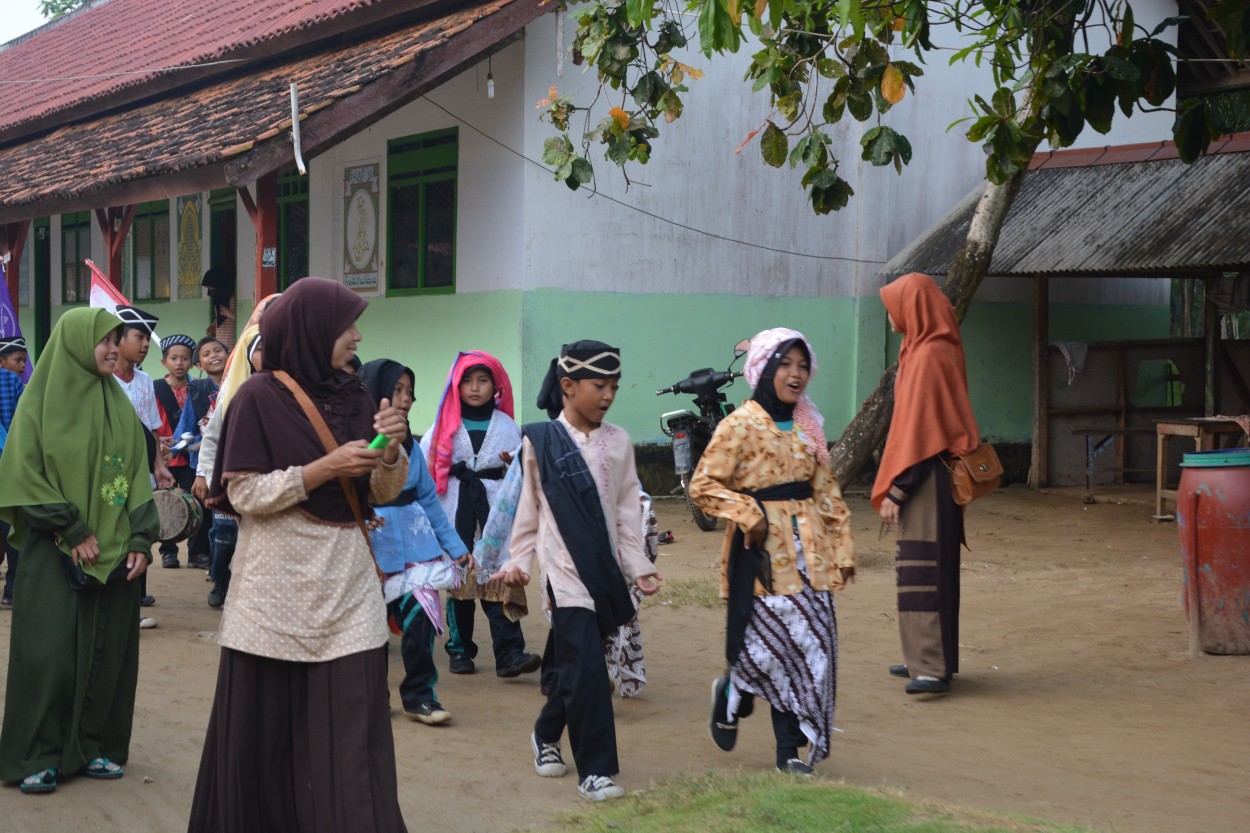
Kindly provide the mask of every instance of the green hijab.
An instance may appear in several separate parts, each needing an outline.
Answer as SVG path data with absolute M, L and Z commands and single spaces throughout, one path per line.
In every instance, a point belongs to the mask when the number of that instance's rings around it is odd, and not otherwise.
M 14 415 L 4 452 L 0 459 L 0 517 L 14 527 L 16 545 L 21 547 L 26 537 L 25 520 L 18 507 L 70 503 L 78 508 L 81 521 L 99 540 L 100 557 L 94 565 L 83 565 L 86 572 L 103 582 L 118 563 L 126 558 L 131 539 L 130 513 L 152 499 L 144 433 L 136 413 L 124 390 L 112 377 L 100 377 L 95 357 L 95 345 L 121 323 L 117 317 L 99 308 L 73 308 L 59 319 Z

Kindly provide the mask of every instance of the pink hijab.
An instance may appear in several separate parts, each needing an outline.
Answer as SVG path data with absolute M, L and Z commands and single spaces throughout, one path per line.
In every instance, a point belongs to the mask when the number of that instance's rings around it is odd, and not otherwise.
M 775 328 L 761 332 L 751 339 L 744 370 L 744 376 L 751 388 L 755 389 L 766 366 L 776 348 L 791 340 L 801 340 L 806 347 L 810 361 L 810 371 L 809 380 L 815 378 L 818 368 L 816 355 L 810 343 L 802 333 L 788 328 Z M 795 406 L 794 421 L 799 428 L 809 450 L 820 463 L 828 464 L 831 458 L 823 428 L 824 418 L 805 391 Z
M 458 387 L 466 371 L 473 366 L 486 366 L 494 379 L 496 407 L 510 417 L 514 418 L 513 392 L 508 375 L 497 358 L 486 352 L 473 350 L 459 353 L 451 368 L 435 420 L 428 463 L 438 494 L 445 494 L 448 488 L 455 436 L 462 422 L 461 405 Z

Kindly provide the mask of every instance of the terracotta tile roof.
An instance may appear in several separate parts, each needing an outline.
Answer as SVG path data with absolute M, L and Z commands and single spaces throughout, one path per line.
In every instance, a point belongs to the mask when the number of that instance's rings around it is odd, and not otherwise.
M 452 13 L 347 46 L 339 46 L 271 65 L 262 71 L 212 83 L 196 90 L 59 128 L 48 135 L 0 150 L 0 219 L 9 220 L 41 214 L 147 200 L 231 184 L 242 184 L 291 161 L 289 83 L 297 82 L 300 93 L 301 133 L 307 158 L 356 127 L 373 121 L 442 82 L 549 9 L 538 0 L 486 0 L 462 5 Z
M 419 4 L 413 0 L 158 0 L 106 0 L 82 9 L 0 49 L 0 87 L 4 92 L 4 108 L 0 112 L 0 134 L 12 134 L 14 128 L 60 113 L 92 100 L 110 97 L 125 89 L 149 85 L 158 80 L 164 88 L 181 82 L 182 73 L 155 69 L 192 65 L 245 56 L 264 57 L 293 35 L 372 8 L 374 13 L 410 11 Z

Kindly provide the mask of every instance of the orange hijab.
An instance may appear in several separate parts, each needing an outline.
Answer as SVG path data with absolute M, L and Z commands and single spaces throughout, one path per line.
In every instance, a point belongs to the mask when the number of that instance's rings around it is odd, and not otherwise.
M 894 479 L 912 466 L 944 451 L 954 455 L 968 454 L 980 445 L 979 432 L 969 399 L 964 354 L 958 325 L 952 305 L 931 277 L 918 273 L 909 273 L 886 285 L 880 291 L 886 310 L 903 334 L 891 425 L 872 494 L 872 506 L 878 510 Z

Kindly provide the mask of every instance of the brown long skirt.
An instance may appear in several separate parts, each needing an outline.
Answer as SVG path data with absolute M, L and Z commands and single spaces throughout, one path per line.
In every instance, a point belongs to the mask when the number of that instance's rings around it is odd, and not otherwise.
M 216 691 L 189 821 L 191 833 L 407 833 L 397 799 L 397 780 L 387 684 L 386 646 L 321 663 L 304 663 L 275 660 L 223 648 Z

